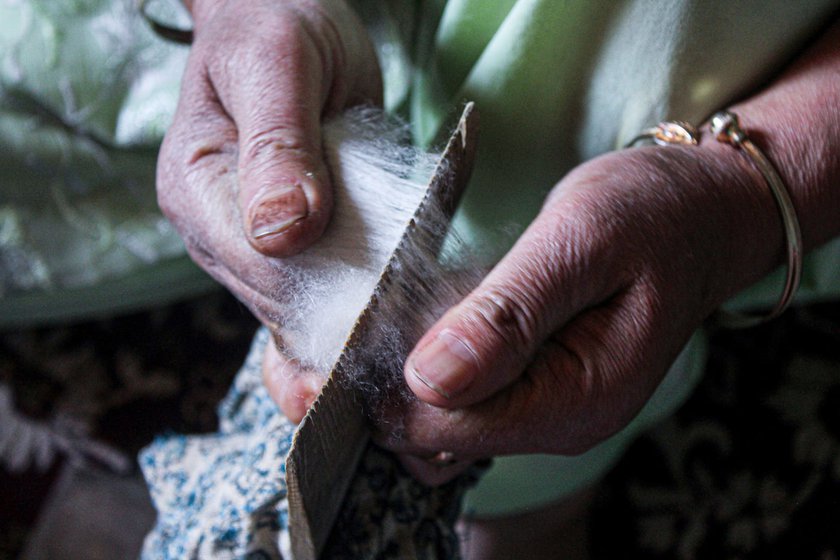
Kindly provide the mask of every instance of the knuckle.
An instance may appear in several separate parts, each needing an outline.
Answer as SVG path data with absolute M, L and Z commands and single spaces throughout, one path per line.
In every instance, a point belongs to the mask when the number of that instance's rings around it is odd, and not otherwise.
M 491 289 L 480 297 L 472 301 L 471 306 L 480 325 L 486 327 L 509 348 L 522 357 L 528 355 L 535 346 L 540 324 L 539 311 L 530 299 L 519 291 Z
M 205 244 L 201 239 L 194 235 L 182 234 L 183 241 L 187 251 L 191 258 L 207 272 L 212 274 L 219 266 L 218 261 L 211 250 Z
M 306 158 L 313 150 L 311 143 L 302 138 L 298 129 L 290 125 L 279 124 L 268 127 L 262 128 L 257 132 L 245 138 L 243 144 L 243 149 L 241 157 L 242 164 L 246 166 L 254 162 L 266 159 L 281 161 L 285 159 L 298 158 Z
M 173 138 L 173 133 L 170 128 L 170 132 L 166 135 L 162 144 L 156 170 L 156 177 L 155 181 L 158 206 L 167 218 L 175 222 L 181 212 L 185 202 L 184 185 L 186 181 L 186 177 L 195 163 L 193 156 L 186 160 L 182 159 L 178 150 L 175 146 L 179 141 Z
M 156 192 L 157 198 L 157 203 L 163 214 L 174 224 L 177 212 L 175 203 L 173 199 L 172 189 L 167 185 L 159 180 Z
M 158 179 L 156 192 L 157 202 L 158 206 L 163 214 L 180 233 L 179 220 L 181 204 L 180 198 L 177 193 L 172 183 L 166 179 Z
M 220 137 L 219 130 L 212 130 L 197 138 L 193 142 L 189 142 L 184 151 L 186 155 L 184 159 L 184 165 L 189 169 L 206 162 L 207 158 L 215 156 L 233 153 L 232 142 Z
M 630 422 L 646 399 L 644 384 L 638 382 L 639 372 L 646 368 L 639 359 L 630 358 L 626 348 L 620 348 L 615 344 L 598 344 L 599 349 L 594 354 L 581 348 L 570 350 L 567 356 L 574 365 L 571 369 L 556 370 L 552 375 L 563 376 L 565 410 L 568 415 L 562 420 L 573 428 L 573 436 L 566 443 L 563 453 L 578 454 L 583 453 L 620 431 Z
M 540 438 L 535 450 L 539 452 L 579 455 L 587 451 L 617 431 L 620 426 L 616 420 L 617 407 L 610 405 L 610 383 L 608 379 L 614 376 L 605 370 L 599 360 L 594 360 L 586 349 L 551 338 L 531 366 L 532 371 L 538 371 L 539 375 L 532 376 L 533 388 L 531 392 L 537 402 L 532 408 L 543 410 L 542 424 L 553 427 L 548 438 Z M 551 395 L 550 405 L 546 408 L 545 395 Z
M 190 244 L 188 242 L 189 218 L 190 214 L 186 207 L 189 203 L 189 198 L 188 193 L 184 192 L 176 180 L 169 174 L 160 174 L 156 182 L 156 194 L 157 204 L 162 213 L 183 239 L 188 249 Z

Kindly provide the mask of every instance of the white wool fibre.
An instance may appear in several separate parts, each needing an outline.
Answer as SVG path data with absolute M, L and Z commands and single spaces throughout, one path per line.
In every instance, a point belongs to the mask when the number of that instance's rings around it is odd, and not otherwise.
M 324 150 L 331 173 L 335 199 L 332 219 L 323 237 L 314 246 L 294 257 L 281 260 L 276 263 L 286 280 L 274 296 L 282 305 L 285 313 L 280 322 L 283 351 L 307 368 L 326 374 L 332 369 L 359 314 L 366 307 L 385 267 L 422 200 L 439 157 L 409 146 L 407 129 L 373 108 L 351 110 L 324 126 Z M 439 259 L 440 240 L 448 230 L 448 219 L 439 208 L 429 207 L 412 236 L 411 250 L 403 251 L 393 275 L 397 282 L 386 289 L 372 315 L 376 328 L 355 352 L 353 377 L 370 393 L 401 387 L 402 368 L 407 352 L 441 313 L 464 295 L 479 281 L 478 268 L 465 265 L 473 260 L 458 250 L 458 273 L 450 270 L 453 258 Z

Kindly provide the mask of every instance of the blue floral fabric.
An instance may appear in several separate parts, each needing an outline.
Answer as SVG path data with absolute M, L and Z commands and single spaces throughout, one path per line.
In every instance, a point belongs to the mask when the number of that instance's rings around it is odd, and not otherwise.
M 432 488 L 423 485 L 410 477 L 391 454 L 371 445 L 363 456 L 322 557 L 332 560 L 439 559 L 460 559 L 458 536 L 453 528 L 461 513 L 463 493 L 475 484 L 485 469 L 485 464 L 475 466 L 464 474 L 443 486 Z
M 157 523 L 144 542 L 143 559 L 232 558 L 291 559 L 285 465 L 295 428 L 280 412 L 261 383 L 261 358 L 269 337 L 266 329 L 260 329 L 229 393 L 219 407 L 220 431 L 210 435 L 171 435 L 160 437 L 142 452 L 139 460 L 158 513 Z M 454 529 L 465 491 L 476 482 L 484 467 L 475 467 L 446 485 L 429 489 L 411 478 L 392 455 L 371 445 L 364 453 L 322 558 L 366 559 L 451 559 L 459 557 L 457 536 Z
M 288 509 L 285 479 L 285 458 L 290 448 L 295 427 L 280 413 L 261 383 L 260 369 L 262 352 L 268 338 L 265 330 L 260 330 L 252 345 L 251 350 L 230 391 L 219 407 L 220 428 L 217 434 L 192 436 L 172 435 L 160 437 L 141 453 L 140 463 L 158 513 L 158 522 L 146 539 L 142 557 L 152 559 L 214 558 L 291 558 L 285 553 Z

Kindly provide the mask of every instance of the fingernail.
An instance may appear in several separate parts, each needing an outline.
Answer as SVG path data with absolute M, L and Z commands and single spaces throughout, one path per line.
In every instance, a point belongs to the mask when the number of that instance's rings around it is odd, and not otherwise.
M 478 360 L 473 350 L 452 331 L 445 329 L 439 333 L 436 339 L 421 350 L 412 361 L 408 370 L 422 383 L 446 399 L 452 398 L 467 388 L 476 376 L 478 365 Z
M 299 186 L 290 185 L 277 189 L 271 189 L 255 198 L 251 205 L 251 234 L 254 239 L 259 239 L 284 232 L 297 222 L 308 215 L 308 205 L 304 192 Z

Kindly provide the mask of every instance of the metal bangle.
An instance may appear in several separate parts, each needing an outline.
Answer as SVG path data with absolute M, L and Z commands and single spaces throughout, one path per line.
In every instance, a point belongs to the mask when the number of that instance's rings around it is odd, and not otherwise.
M 729 328 L 746 328 L 755 326 L 776 318 L 788 308 L 800 284 L 803 261 L 803 251 L 801 231 L 793 203 L 781 178 L 773 165 L 760 149 L 752 142 L 740 125 L 737 115 L 728 111 L 720 111 L 713 116 L 710 123 L 711 130 L 717 140 L 741 149 L 764 178 L 773 196 L 780 213 L 786 237 L 787 261 L 787 272 L 785 284 L 778 302 L 769 313 L 762 315 L 751 315 L 718 309 L 713 318 L 722 326 Z M 667 121 L 643 131 L 624 147 L 629 147 L 644 139 L 649 139 L 660 145 L 678 144 L 687 145 L 697 145 L 698 131 L 691 125 L 685 122 Z

